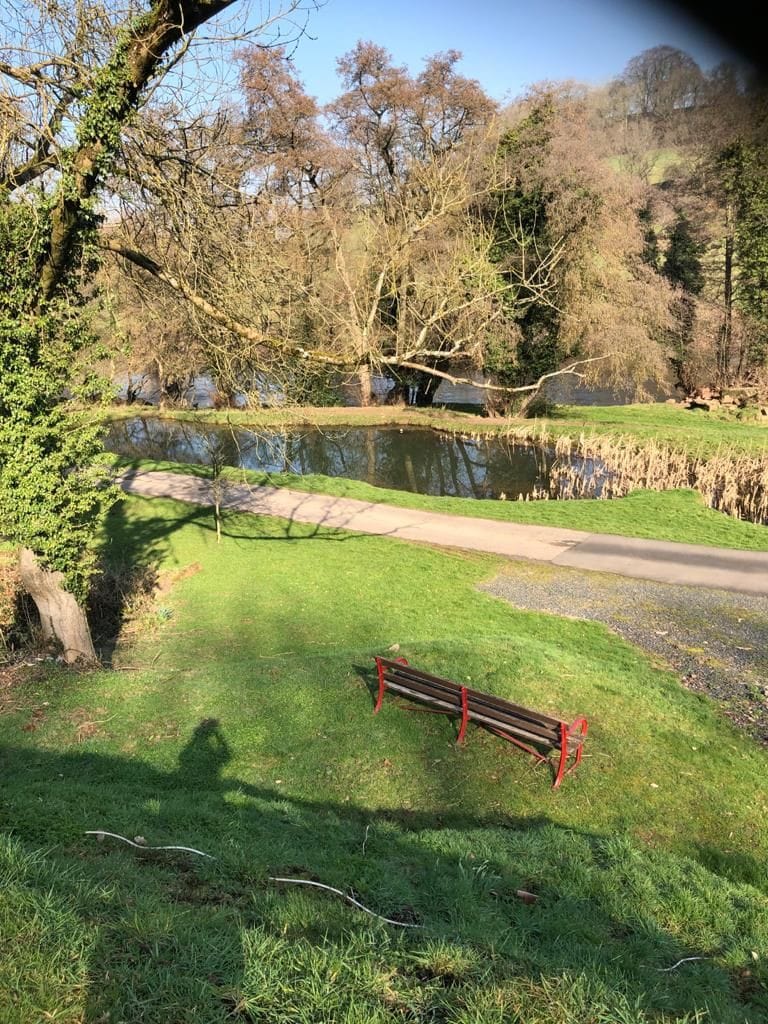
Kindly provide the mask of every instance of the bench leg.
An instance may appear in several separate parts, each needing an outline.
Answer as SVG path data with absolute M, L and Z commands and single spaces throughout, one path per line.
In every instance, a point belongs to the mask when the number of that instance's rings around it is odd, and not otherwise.
M 378 713 L 381 707 L 386 686 L 385 682 L 383 665 L 382 665 L 380 660 L 377 656 L 376 661 L 379 682 L 377 700 L 374 709 L 374 714 Z
M 461 720 L 456 742 L 461 745 L 464 744 L 467 727 L 469 721 L 468 714 L 468 697 L 466 687 L 461 687 Z M 399 706 L 404 710 L 419 713 L 427 713 L 447 715 L 451 717 L 456 717 L 456 710 L 430 708 L 426 707 L 416 707 L 402 703 Z
M 461 745 L 464 743 L 468 720 L 468 699 L 466 687 L 462 686 L 461 689 L 461 700 L 462 712 L 461 723 L 457 739 L 457 743 Z
M 572 770 L 581 762 L 583 747 L 583 742 L 588 730 L 588 724 L 586 718 L 577 718 L 569 727 L 569 735 L 575 735 L 577 728 L 581 741 L 577 750 L 574 762 L 570 770 Z
M 561 784 L 564 773 L 565 766 L 568 758 L 568 727 L 563 723 L 560 724 L 560 757 L 557 771 L 552 788 L 558 788 Z
M 584 738 L 587 734 L 588 724 L 586 719 L 582 718 L 576 720 L 568 726 L 561 722 L 560 759 L 556 775 L 553 784 L 553 788 L 559 787 L 565 774 L 569 773 L 575 769 L 581 761 Z M 568 758 L 568 743 L 570 736 L 578 735 L 581 741 L 578 745 L 573 763 L 566 769 Z
M 531 746 L 526 744 L 509 734 L 501 730 L 488 726 L 484 726 L 488 731 L 513 744 L 535 758 L 539 762 L 548 762 L 548 758 Z
M 386 682 L 384 672 L 385 671 L 380 658 L 378 656 L 374 658 L 376 663 L 379 683 L 377 699 L 374 709 L 374 714 L 378 713 L 382 705 L 384 693 L 386 689 Z M 407 659 L 403 657 L 395 659 L 399 664 L 408 665 Z

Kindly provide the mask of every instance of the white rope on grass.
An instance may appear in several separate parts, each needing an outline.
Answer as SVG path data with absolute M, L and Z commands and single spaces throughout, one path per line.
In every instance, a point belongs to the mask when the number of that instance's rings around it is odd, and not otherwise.
M 304 879 L 271 877 L 267 878 L 270 882 L 311 886 L 336 894 L 357 908 L 372 916 L 392 925 L 400 927 L 421 928 L 420 924 L 396 921 L 383 916 L 367 908 L 352 897 L 338 889 L 321 883 Z
M 399 927 L 421 928 L 420 924 L 397 921 L 390 919 L 371 910 L 341 890 L 325 884 L 305 879 L 275 877 L 269 876 L 268 881 L 276 883 L 312 886 L 335 894 L 369 915 L 392 925 Z M 117 839 L 136 849 L 154 851 L 180 851 L 194 854 L 210 859 L 217 859 L 211 855 L 193 848 L 175 845 L 163 846 L 149 846 L 144 843 L 135 841 L 121 835 L 102 830 L 86 830 L 85 835 L 94 835 L 101 840 L 105 837 L 109 837 Z
M 211 855 L 193 848 L 182 846 L 173 845 L 165 846 L 149 846 L 143 843 L 136 842 L 121 835 L 101 830 L 89 830 L 84 833 L 87 835 L 94 835 L 100 838 L 109 837 L 117 839 L 139 850 L 160 851 L 180 851 L 195 854 L 210 859 L 217 859 Z
M 674 970 L 684 963 L 694 961 L 709 959 L 708 957 L 700 956 L 689 957 L 683 958 L 669 968 L 653 968 L 660 972 L 669 972 Z

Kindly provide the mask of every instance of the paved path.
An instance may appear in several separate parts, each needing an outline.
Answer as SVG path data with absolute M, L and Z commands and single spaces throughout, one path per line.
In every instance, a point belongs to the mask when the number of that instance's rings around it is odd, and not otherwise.
M 228 483 L 222 503 L 225 507 L 333 528 L 479 551 L 650 580 L 739 591 L 768 596 L 768 552 L 751 552 L 632 538 L 442 514 L 290 490 Z M 153 497 L 167 497 L 202 505 L 212 504 L 209 480 L 174 473 L 129 471 L 120 481 L 127 492 Z

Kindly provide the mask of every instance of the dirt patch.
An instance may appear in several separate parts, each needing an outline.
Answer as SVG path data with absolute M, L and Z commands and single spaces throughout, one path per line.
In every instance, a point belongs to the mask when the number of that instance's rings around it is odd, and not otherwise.
M 78 708 L 67 715 L 67 719 L 75 728 L 75 742 L 79 744 L 103 733 L 102 726 L 110 720 L 105 708 L 88 709 Z
M 21 727 L 23 732 L 35 732 L 45 722 L 46 716 L 46 710 L 42 707 L 37 707 L 32 712 L 30 717 L 26 723 Z
M 21 681 L 21 668 L 18 666 L 0 666 L 0 708 L 1 710 L 3 700 L 7 698 L 11 690 Z
M 159 576 L 156 591 L 156 596 L 165 596 L 172 590 L 174 586 L 183 580 L 191 577 L 202 571 L 202 567 L 199 562 L 195 562 L 179 570 L 162 572 Z
M 40 664 L 32 664 L 20 662 L 11 664 L 0 665 L 0 714 L 11 713 L 30 708 L 33 702 L 25 691 L 25 687 L 45 679 L 50 669 L 50 663 L 45 659 L 40 659 Z

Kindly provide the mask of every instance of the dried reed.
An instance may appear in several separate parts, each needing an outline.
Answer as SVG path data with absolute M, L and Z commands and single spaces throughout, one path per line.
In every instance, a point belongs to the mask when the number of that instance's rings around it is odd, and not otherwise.
M 536 490 L 524 500 L 622 497 L 637 489 L 660 491 L 683 488 L 696 489 L 709 506 L 735 518 L 768 525 L 768 452 L 749 454 L 720 448 L 713 454 L 689 453 L 655 441 L 639 442 L 635 437 L 602 435 L 553 436 L 540 426 L 533 429 L 523 427 L 511 430 L 502 436 L 513 448 L 515 443 L 539 445 L 554 457 L 549 472 L 549 491 Z M 473 440 L 488 440 L 488 434 L 475 434 Z

